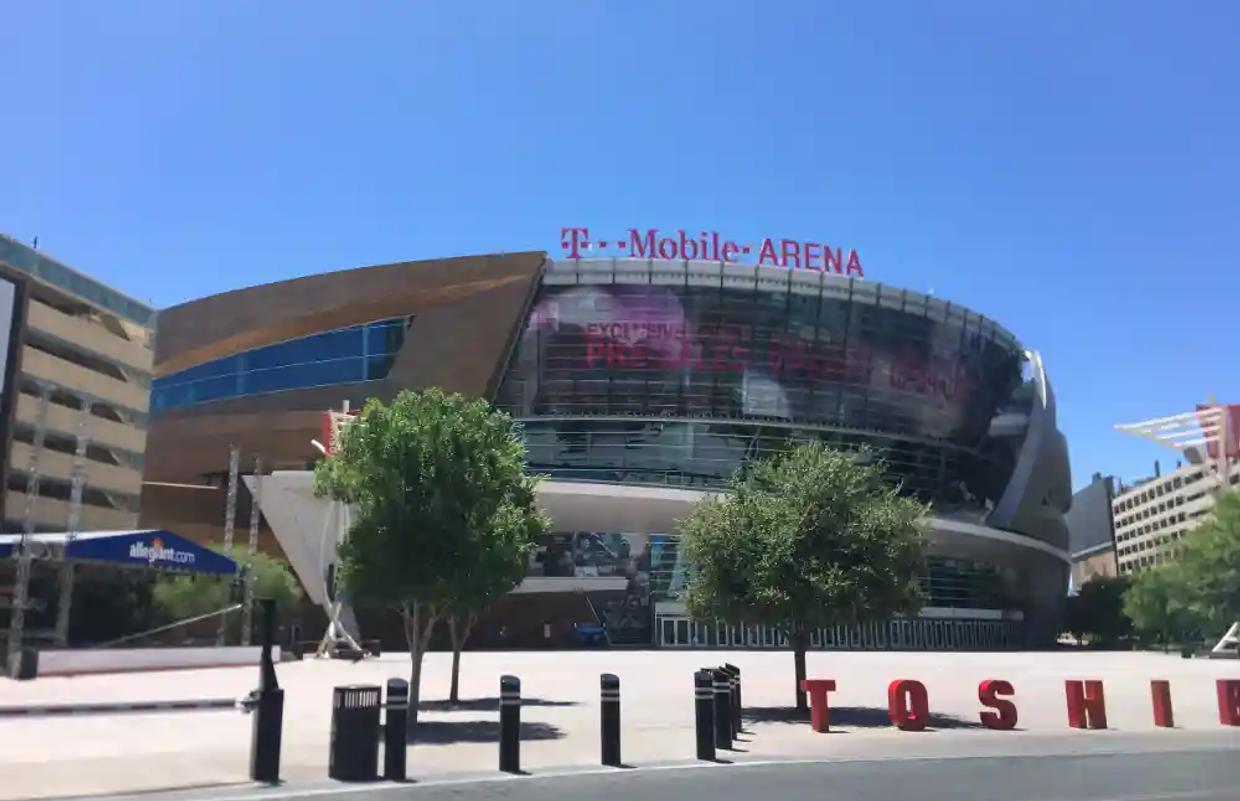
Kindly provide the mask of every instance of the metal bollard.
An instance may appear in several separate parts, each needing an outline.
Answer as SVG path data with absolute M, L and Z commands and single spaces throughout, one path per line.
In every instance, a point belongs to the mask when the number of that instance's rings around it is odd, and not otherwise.
M 723 668 L 729 675 L 732 735 L 734 739 L 741 733 L 741 710 L 739 700 L 739 669 L 729 663 L 725 663 Z
M 301 632 L 300 625 L 296 623 L 291 623 L 286 634 L 287 647 L 288 652 L 295 658 L 299 660 L 303 658 L 303 654 L 301 642 Z
M 716 748 L 730 750 L 732 746 L 732 730 L 730 674 L 721 668 L 716 668 L 712 670 L 713 678 L 714 704 L 714 719 L 715 741 Z
M 733 698 L 733 705 L 737 714 L 737 728 L 738 732 L 743 732 L 745 725 L 745 704 L 740 695 L 740 668 L 734 665 L 728 665 L 732 670 L 733 675 L 737 678 L 737 693 Z
M 402 679 L 394 678 L 387 681 L 387 696 L 385 708 L 384 771 L 384 778 L 393 781 L 404 781 L 407 777 L 407 739 L 406 734 L 409 705 L 409 683 Z
M 284 690 L 277 688 L 257 692 L 252 711 L 252 734 L 250 758 L 250 777 L 253 781 L 274 784 L 280 783 L 279 775 L 284 697 Z
M 31 680 L 37 677 L 38 671 L 39 653 L 37 649 L 27 647 L 22 649 L 16 657 L 14 661 L 14 671 L 13 678 L 16 680 Z
M 504 772 L 520 773 L 520 681 L 518 677 L 510 675 L 502 675 L 500 682 L 500 726 L 499 769 Z
M 694 674 L 697 759 L 714 761 L 716 757 L 714 734 L 714 705 L 713 672 L 707 669 L 701 669 Z
M 617 675 L 605 673 L 600 676 L 601 702 L 601 763 L 606 766 L 621 767 L 621 724 L 620 683 Z
M 259 686 L 252 695 L 252 733 L 250 759 L 250 778 L 254 781 L 274 784 L 279 782 L 279 770 L 282 736 L 282 718 L 284 702 L 283 690 L 279 688 L 272 657 L 275 622 L 275 607 L 273 599 L 260 599 L 259 603 L 262 615 L 262 648 L 260 662 L 260 679 Z

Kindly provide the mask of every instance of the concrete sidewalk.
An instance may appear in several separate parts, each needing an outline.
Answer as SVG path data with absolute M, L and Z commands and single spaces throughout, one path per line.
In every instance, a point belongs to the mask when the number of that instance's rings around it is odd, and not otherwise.
M 747 732 L 736 756 L 745 759 L 975 753 L 1012 748 L 1017 741 L 1078 743 L 1092 749 L 1120 732 L 1163 743 L 1215 743 L 1240 748 L 1240 731 L 1218 724 L 1215 679 L 1240 677 L 1240 663 L 1129 653 L 1000 653 L 812 652 L 808 658 L 810 677 L 836 679 L 838 689 L 831 697 L 833 726 L 843 734 L 818 735 L 788 710 L 793 700 L 792 656 L 785 651 L 578 651 L 570 652 L 468 652 L 462 657 L 462 708 L 449 710 L 441 702 L 449 684 L 450 654 L 429 654 L 424 667 L 420 739 L 409 751 L 410 774 L 419 777 L 496 770 L 499 675 L 510 672 L 522 678 L 523 767 L 535 771 L 553 766 L 598 765 L 598 674 L 611 671 L 621 678 L 625 762 L 644 764 L 692 759 L 694 746 L 692 671 L 729 660 L 743 669 Z M 245 781 L 251 720 L 236 711 L 0 720 L 0 799 L 125 792 Z M 282 776 L 293 783 L 326 778 L 332 686 L 408 677 L 408 655 L 393 654 L 363 662 L 311 661 L 281 664 L 277 670 L 286 698 Z M 255 668 L 225 669 L 43 679 L 27 683 L 0 681 L 0 705 L 242 696 L 257 684 Z M 933 732 L 904 734 L 889 727 L 886 711 L 886 686 L 895 678 L 917 678 L 929 688 Z M 1097 678 L 1105 682 L 1110 732 L 1081 732 L 1067 729 L 1063 684 L 1066 678 Z M 1015 685 L 1020 732 L 991 732 L 978 726 L 977 684 L 987 678 L 1007 679 Z M 1155 730 L 1152 721 L 1149 680 L 1170 680 L 1178 730 Z

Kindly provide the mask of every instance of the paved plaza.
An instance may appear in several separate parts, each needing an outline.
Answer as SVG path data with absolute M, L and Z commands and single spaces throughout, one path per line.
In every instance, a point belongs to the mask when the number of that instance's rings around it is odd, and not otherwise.
M 494 771 L 497 761 L 499 675 L 512 672 L 522 679 L 522 767 L 534 771 L 599 763 L 599 673 L 617 673 L 622 689 L 624 762 L 639 766 L 694 758 L 692 674 L 697 667 L 731 661 L 743 670 L 746 731 L 736 753 L 720 755 L 737 759 L 825 759 L 1078 751 L 1139 742 L 1151 747 L 1240 747 L 1240 731 L 1218 724 L 1215 679 L 1240 677 L 1240 663 L 1129 653 L 998 653 L 810 652 L 809 677 L 836 679 L 838 689 L 831 697 L 833 734 L 816 734 L 792 713 L 792 658 L 789 652 L 727 651 L 577 651 L 571 652 L 468 652 L 463 655 L 461 709 L 445 709 L 451 654 L 431 653 L 425 663 L 419 741 L 409 748 L 409 771 L 413 778 Z M 245 782 L 251 719 L 235 711 L 210 712 L 0 720 L 0 798 L 15 798 L 145 790 Z M 282 775 L 291 784 L 325 779 L 333 685 L 377 683 L 409 673 L 406 654 L 390 654 L 358 663 L 310 660 L 280 664 L 276 670 L 286 695 Z M 219 669 L 41 679 L 22 683 L 0 679 L 0 705 L 173 699 L 191 697 L 240 697 L 256 686 L 257 668 Z M 916 678 L 928 686 L 932 731 L 911 734 L 893 729 L 886 718 L 886 686 L 894 678 Z M 1063 683 L 1067 677 L 1104 680 L 1110 732 L 1068 730 Z M 1018 732 L 991 732 L 978 725 L 977 684 L 988 677 L 1012 681 L 1019 713 Z M 1149 680 L 1170 680 L 1177 730 L 1157 730 L 1152 723 Z

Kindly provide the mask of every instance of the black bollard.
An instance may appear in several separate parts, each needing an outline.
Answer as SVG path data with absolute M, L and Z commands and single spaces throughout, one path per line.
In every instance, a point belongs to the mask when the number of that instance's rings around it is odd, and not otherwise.
M 250 759 L 250 778 L 254 781 L 274 784 L 279 782 L 279 769 L 282 734 L 282 719 L 284 700 L 283 690 L 279 688 L 272 657 L 275 623 L 275 606 L 273 598 L 259 600 L 262 616 L 262 644 L 259 687 L 251 696 L 253 707 L 252 735 Z
M 730 707 L 732 714 L 732 720 L 733 738 L 737 737 L 742 729 L 742 711 L 740 697 L 740 672 L 738 667 L 729 663 L 725 663 L 724 668 L 729 673 L 731 694 L 730 701 Z
M 621 767 L 621 724 L 620 683 L 617 675 L 604 673 L 600 676 L 601 699 L 601 761 L 603 765 Z
M 713 673 L 707 669 L 701 669 L 694 674 L 697 758 L 701 760 L 714 761 L 716 757 L 714 734 L 714 706 Z
M 384 762 L 384 778 L 393 781 L 404 781 L 407 777 L 407 738 L 406 734 L 409 704 L 409 683 L 402 679 L 394 678 L 388 680 L 385 719 Z
M 712 671 L 713 677 L 714 705 L 714 719 L 715 741 L 716 748 L 730 750 L 732 746 L 732 730 L 730 674 L 721 668 L 717 668 Z
M 303 657 L 301 641 L 301 633 L 299 624 L 295 623 L 289 625 L 286 635 L 287 647 L 288 652 L 295 658 L 299 660 Z
M 504 772 L 520 773 L 520 681 L 518 677 L 510 675 L 502 675 L 500 682 L 500 728 L 499 769 Z
M 731 666 L 736 678 L 736 687 L 735 700 L 736 716 L 738 723 L 738 729 L 743 729 L 743 702 L 741 672 L 738 666 Z

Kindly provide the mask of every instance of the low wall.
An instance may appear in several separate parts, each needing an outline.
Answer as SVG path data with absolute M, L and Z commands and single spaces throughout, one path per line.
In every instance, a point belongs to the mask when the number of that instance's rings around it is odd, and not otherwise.
M 259 665 L 261 646 L 237 646 L 233 647 L 205 647 L 114 649 L 58 650 L 39 651 L 38 658 L 37 676 L 50 676 L 213 667 Z M 277 645 L 273 650 L 273 660 L 280 661 L 280 650 Z

